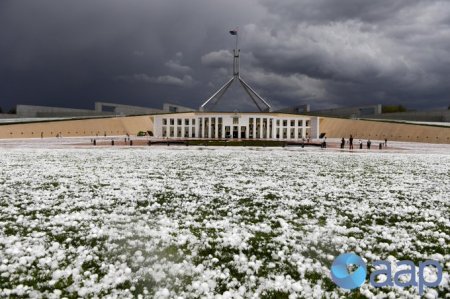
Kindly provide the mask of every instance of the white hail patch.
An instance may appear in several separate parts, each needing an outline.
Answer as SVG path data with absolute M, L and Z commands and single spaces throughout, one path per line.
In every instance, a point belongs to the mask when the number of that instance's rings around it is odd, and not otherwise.
M 442 296 L 450 291 L 448 274 L 450 266 L 450 154 L 446 153 L 367 153 L 355 154 L 301 149 L 189 148 L 162 147 L 123 149 L 109 148 L 79 148 L 43 149 L 31 148 L 0 148 L 0 297 L 21 296 L 58 298 L 66 296 L 155 297 L 159 298 L 190 297 L 242 298 L 283 295 L 293 298 L 339 298 L 347 293 L 330 282 L 329 268 L 334 257 L 343 252 L 356 252 L 368 262 L 378 259 L 438 259 L 446 270 L 440 288 L 426 290 L 428 296 Z M 417 289 L 375 289 L 367 283 L 359 291 L 366 297 L 378 296 L 417 297 Z

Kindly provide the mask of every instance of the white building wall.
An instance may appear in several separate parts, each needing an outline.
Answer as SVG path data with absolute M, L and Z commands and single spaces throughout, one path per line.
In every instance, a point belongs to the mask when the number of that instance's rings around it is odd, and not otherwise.
M 311 138 L 319 138 L 320 133 L 319 128 L 320 118 L 318 117 L 315 117 L 310 120 L 311 125 L 311 129 L 310 127 L 311 134 Z
M 188 127 L 189 134 L 189 138 L 228 139 L 241 139 L 242 127 L 245 127 L 245 138 L 249 139 L 252 134 L 253 139 L 278 140 L 300 140 L 303 138 L 318 138 L 319 134 L 319 122 L 317 117 L 312 116 L 272 114 L 266 113 L 195 113 L 176 113 L 174 114 L 162 114 L 154 116 L 154 134 L 156 138 L 185 138 L 185 128 Z M 252 118 L 253 120 L 253 129 L 249 127 Z M 222 126 L 219 125 L 219 118 L 222 118 Z M 177 135 L 178 127 L 181 131 L 181 135 Z M 214 127 L 212 130 L 212 119 L 214 119 Z M 229 127 L 229 133 L 226 133 L 226 127 Z M 272 128 L 270 128 L 270 121 L 272 118 Z M 166 128 L 166 134 L 163 133 L 163 128 Z M 195 137 L 191 137 L 194 129 Z M 186 124 L 186 119 L 189 119 L 189 124 Z M 266 120 L 266 126 L 264 129 L 264 120 Z M 279 131 L 279 135 L 277 139 L 277 128 Z M 191 124 L 195 119 L 195 125 Z M 291 128 L 294 132 L 291 136 Z M 283 133 L 286 129 L 285 137 Z M 206 132 L 208 137 L 204 137 Z M 204 128 L 207 123 L 208 127 Z M 181 126 L 179 120 L 179 119 L 181 119 Z

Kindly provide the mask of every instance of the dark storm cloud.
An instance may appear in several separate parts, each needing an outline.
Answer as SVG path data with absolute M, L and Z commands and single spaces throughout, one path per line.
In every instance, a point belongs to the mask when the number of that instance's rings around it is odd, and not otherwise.
M 450 3 L 446 1 L 401 0 L 397 1 L 321 0 L 234 0 L 230 1 L 182 0 L 80 0 L 76 1 L 60 0 L 2 0 L 0 4 L 0 105 L 4 109 L 19 103 L 81 107 L 91 107 L 95 99 L 135 105 L 159 106 L 165 101 L 196 107 L 227 80 L 231 73 L 231 56 L 229 49 L 233 47 L 233 38 L 226 32 L 239 24 L 242 59 L 242 76 L 277 107 L 305 103 L 319 107 L 383 103 L 404 104 L 411 108 L 447 106 L 450 102 L 448 79 L 450 75 Z
M 378 23 L 383 20 L 389 20 L 396 16 L 399 10 L 416 5 L 422 1 L 400 0 L 393 1 L 389 0 L 363 1 L 359 0 L 286 0 L 282 1 L 270 0 L 262 0 L 261 3 L 267 7 L 270 12 L 277 16 L 281 16 L 288 19 L 317 24 L 325 22 L 344 21 L 349 19 L 360 20 L 367 22 L 371 22 Z

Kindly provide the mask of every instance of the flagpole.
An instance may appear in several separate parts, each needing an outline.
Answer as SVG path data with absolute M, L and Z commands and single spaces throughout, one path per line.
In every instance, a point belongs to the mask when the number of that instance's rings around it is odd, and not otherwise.
M 237 71 L 236 73 L 239 78 L 240 74 L 239 76 L 240 67 L 239 62 L 240 58 L 239 57 L 240 55 L 238 47 L 238 39 L 239 33 L 237 29 L 236 30 L 236 65 Z
M 237 61 L 237 69 L 238 77 L 240 77 L 240 51 L 238 47 L 239 33 L 239 25 L 236 29 L 237 34 L 236 35 L 236 42 L 237 56 L 238 54 Z
M 266 101 L 249 86 L 240 76 L 240 51 L 238 47 L 238 28 L 229 31 L 230 34 L 236 36 L 235 45 L 235 49 L 233 49 L 233 77 L 218 90 L 207 100 L 199 107 L 200 111 L 205 111 L 207 103 L 213 103 L 213 107 L 219 102 L 224 94 L 232 84 L 234 81 L 238 81 L 242 87 L 256 106 L 261 112 L 267 111 L 271 112 L 272 108 L 268 102 Z
M 236 29 L 236 47 L 235 48 L 237 52 L 238 49 L 238 39 L 239 33 Z
M 233 77 L 238 78 L 239 78 L 239 57 L 238 40 L 238 28 L 235 29 L 229 32 L 235 36 L 235 48 L 233 51 Z

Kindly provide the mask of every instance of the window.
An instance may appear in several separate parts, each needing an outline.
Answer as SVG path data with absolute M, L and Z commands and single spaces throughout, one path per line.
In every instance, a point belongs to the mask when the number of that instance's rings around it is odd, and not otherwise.
M 290 128 L 290 138 L 293 139 L 295 138 L 295 128 Z
M 174 127 L 170 127 L 170 137 L 174 137 Z
M 301 127 L 303 125 L 303 121 L 302 120 L 298 120 L 298 126 Z
M 293 127 L 295 126 L 295 120 L 291 120 L 290 122 L 290 126 Z
M 256 118 L 256 129 L 255 138 L 259 139 L 260 137 L 261 139 L 260 130 L 261 124 L 261 120 L 260 118 Z
M 192 119 L 191 121 L 192 125 L 195 125 L 196 124 L 195 119 Z
M 211 118 L 211 126 L 210 124 L 211 130 L 210 129 L 211 133 L 211 136 L 209 137 L 214 138 L 216 137 L 215 134 L 216 136 L 215 124 L 216 118 Z
M 167 125 L 167 119 L 165 118 L 162 119 L 162 124 L 165 125 Z
M 203 128 L 202 123 L 202 118 L 199 118 L 199 129 L 198 133 L 199 131 L 199 135 L 198 137 L 202 138 L 202 132 Z
M 209 118 L 204 118 L 204 136 L 202 137 L 207 138 L 209 138 L 209 130 L 208 132 L 209 124 Z
M 104 112 L 117 112 L 115 111 L 116 107 L 115 106 L 101 105 L 101 111 Z
M 221 118 L 219 118 L 218 131 L 218 138 L 222 138 L 223 134 L 223 126 L 221 122 Z
M 177 119 L 177 125 L 180 126 L 182 125 L 182 119 Z
M 231 133 L 230 126 L 225 126 L 225 138 L 231 138 Z
M 286 127 L 287 125 L 287 120 L 283 120 L 283 126 Z
M 273 119 L 270 119 L 269 124 L 269 138 L 270 138 L 274 137 L 272 136 L 273 126 Z
M 185 119 L 185 125 L 188 126 L 189 126 L 189 119 Z
M 172 125 L 176 124 L 174 123 L 174 119 L 172 117 L 170 120 L 170 125 L 174 126 Z
M 267 118 L 263 118 L 262 123 L 263 130 L 262 134 L 262 138 L 267 138 L 267 130 L 268 120 Z
M 276 126 L 280 126 L 280 121 L 278 118 L 276 121 Z
M 308 127 L 309 125 L 309 120 L 306 120 L 305 124 L 306 122 L 305 126 Z
M 239 117 L 233 117 L 233 124 L 239 124 Z

